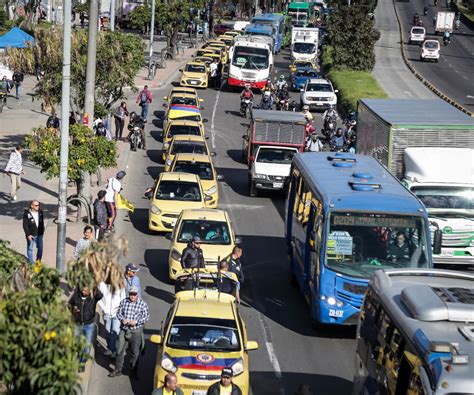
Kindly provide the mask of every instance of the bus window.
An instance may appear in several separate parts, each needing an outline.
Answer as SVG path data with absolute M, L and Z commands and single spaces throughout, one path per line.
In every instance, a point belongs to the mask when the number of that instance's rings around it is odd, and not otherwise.
M 389 344 L 389 349 L 390 349 L 386 364 L 387 378 L 387 385 L 389 393 L 395 393 L 398 376 L 400 365 L 401 358 L 403 357 L 403 353 L 405 342 L 401 334 L 395 326 Z
M 295 185 L 295 196 L 293 208 L 293 213 L 298 214 L 299 203 L 300 199 L 301 179 L 299 173 L 298 174 L 295 170 L 292 175 L 292 179 L 291 183 Z
M 305 227 L 309 219 L 309 215 L 311 206 L 311 193 L 308 188 L 306 184 L 302 180 L 301 184 L 299 196 L 299 202 L 297 216 L 297 220 Z
M 411 395 L 423 395 L 427 392 L 424 389 L 423 382 L 421 376 L 422 363 L 419 357 L 411 350 L 408 350 L 403 353 L 403 358 L 400 366 L 395 395 L 396 394 Z

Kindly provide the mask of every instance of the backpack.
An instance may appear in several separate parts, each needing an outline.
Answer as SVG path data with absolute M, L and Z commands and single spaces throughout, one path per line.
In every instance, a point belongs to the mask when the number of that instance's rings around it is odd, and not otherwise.
M 144 91 L 143 90 L 140 97 L 140 101 L 143 105 L 144 104 L 147 102 L 148 98 L 148 96 L 146 92 Z

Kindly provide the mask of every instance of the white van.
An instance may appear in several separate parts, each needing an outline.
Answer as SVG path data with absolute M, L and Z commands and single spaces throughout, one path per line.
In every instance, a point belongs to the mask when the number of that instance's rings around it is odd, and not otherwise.
M 420 45 L 425 41 L 426 37 L 426 29 L 423 27 L 415 26 L 413 27 L 412 27 L 410 31 L 410 35 L 409 44 L 415 43 Z

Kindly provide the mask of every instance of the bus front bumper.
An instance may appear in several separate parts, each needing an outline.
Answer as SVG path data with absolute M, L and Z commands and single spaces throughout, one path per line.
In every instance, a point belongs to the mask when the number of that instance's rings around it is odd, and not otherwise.
M 229 86 L 240 87 L 244 87 L 248 84 L 249 84 L 251 88 L 263 89 L 266 85 L 267 84 L 267 80 L 261 81 L 247 81 L 234 78 L 230 77 L 228 77 L 228 81 L 227 81 Z

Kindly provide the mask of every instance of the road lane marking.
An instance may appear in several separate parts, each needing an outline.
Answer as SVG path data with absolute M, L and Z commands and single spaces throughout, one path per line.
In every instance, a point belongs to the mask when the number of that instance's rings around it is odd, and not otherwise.
M 413 96 L 410 91 L 404 91 L 404 93 L 411 97 Z
M 215 101 L 213 108 L 211 119 L 211 140 L 212 148 L 215 149 L 216 149 L 215 138 L 215 130 L 214 125 L 216 112 L 219 99 L 221 91 L 219 90 L 217 93 Z
M 258 209 L 265 208 L 265 206 L 261 205 L 238 204 L 231 203 L 226 203 L 222 204 L 219 204 L 219 207 L 224 207 L 230 209 L 230 210 L 235 209 L 253 210 Z
M 273 368 L 278 379 L 282 379 L 282 375 L 280 365 L 278 360 L 272 343 L 270 342 L 265 342 L 270 361 L 271 361 Z

